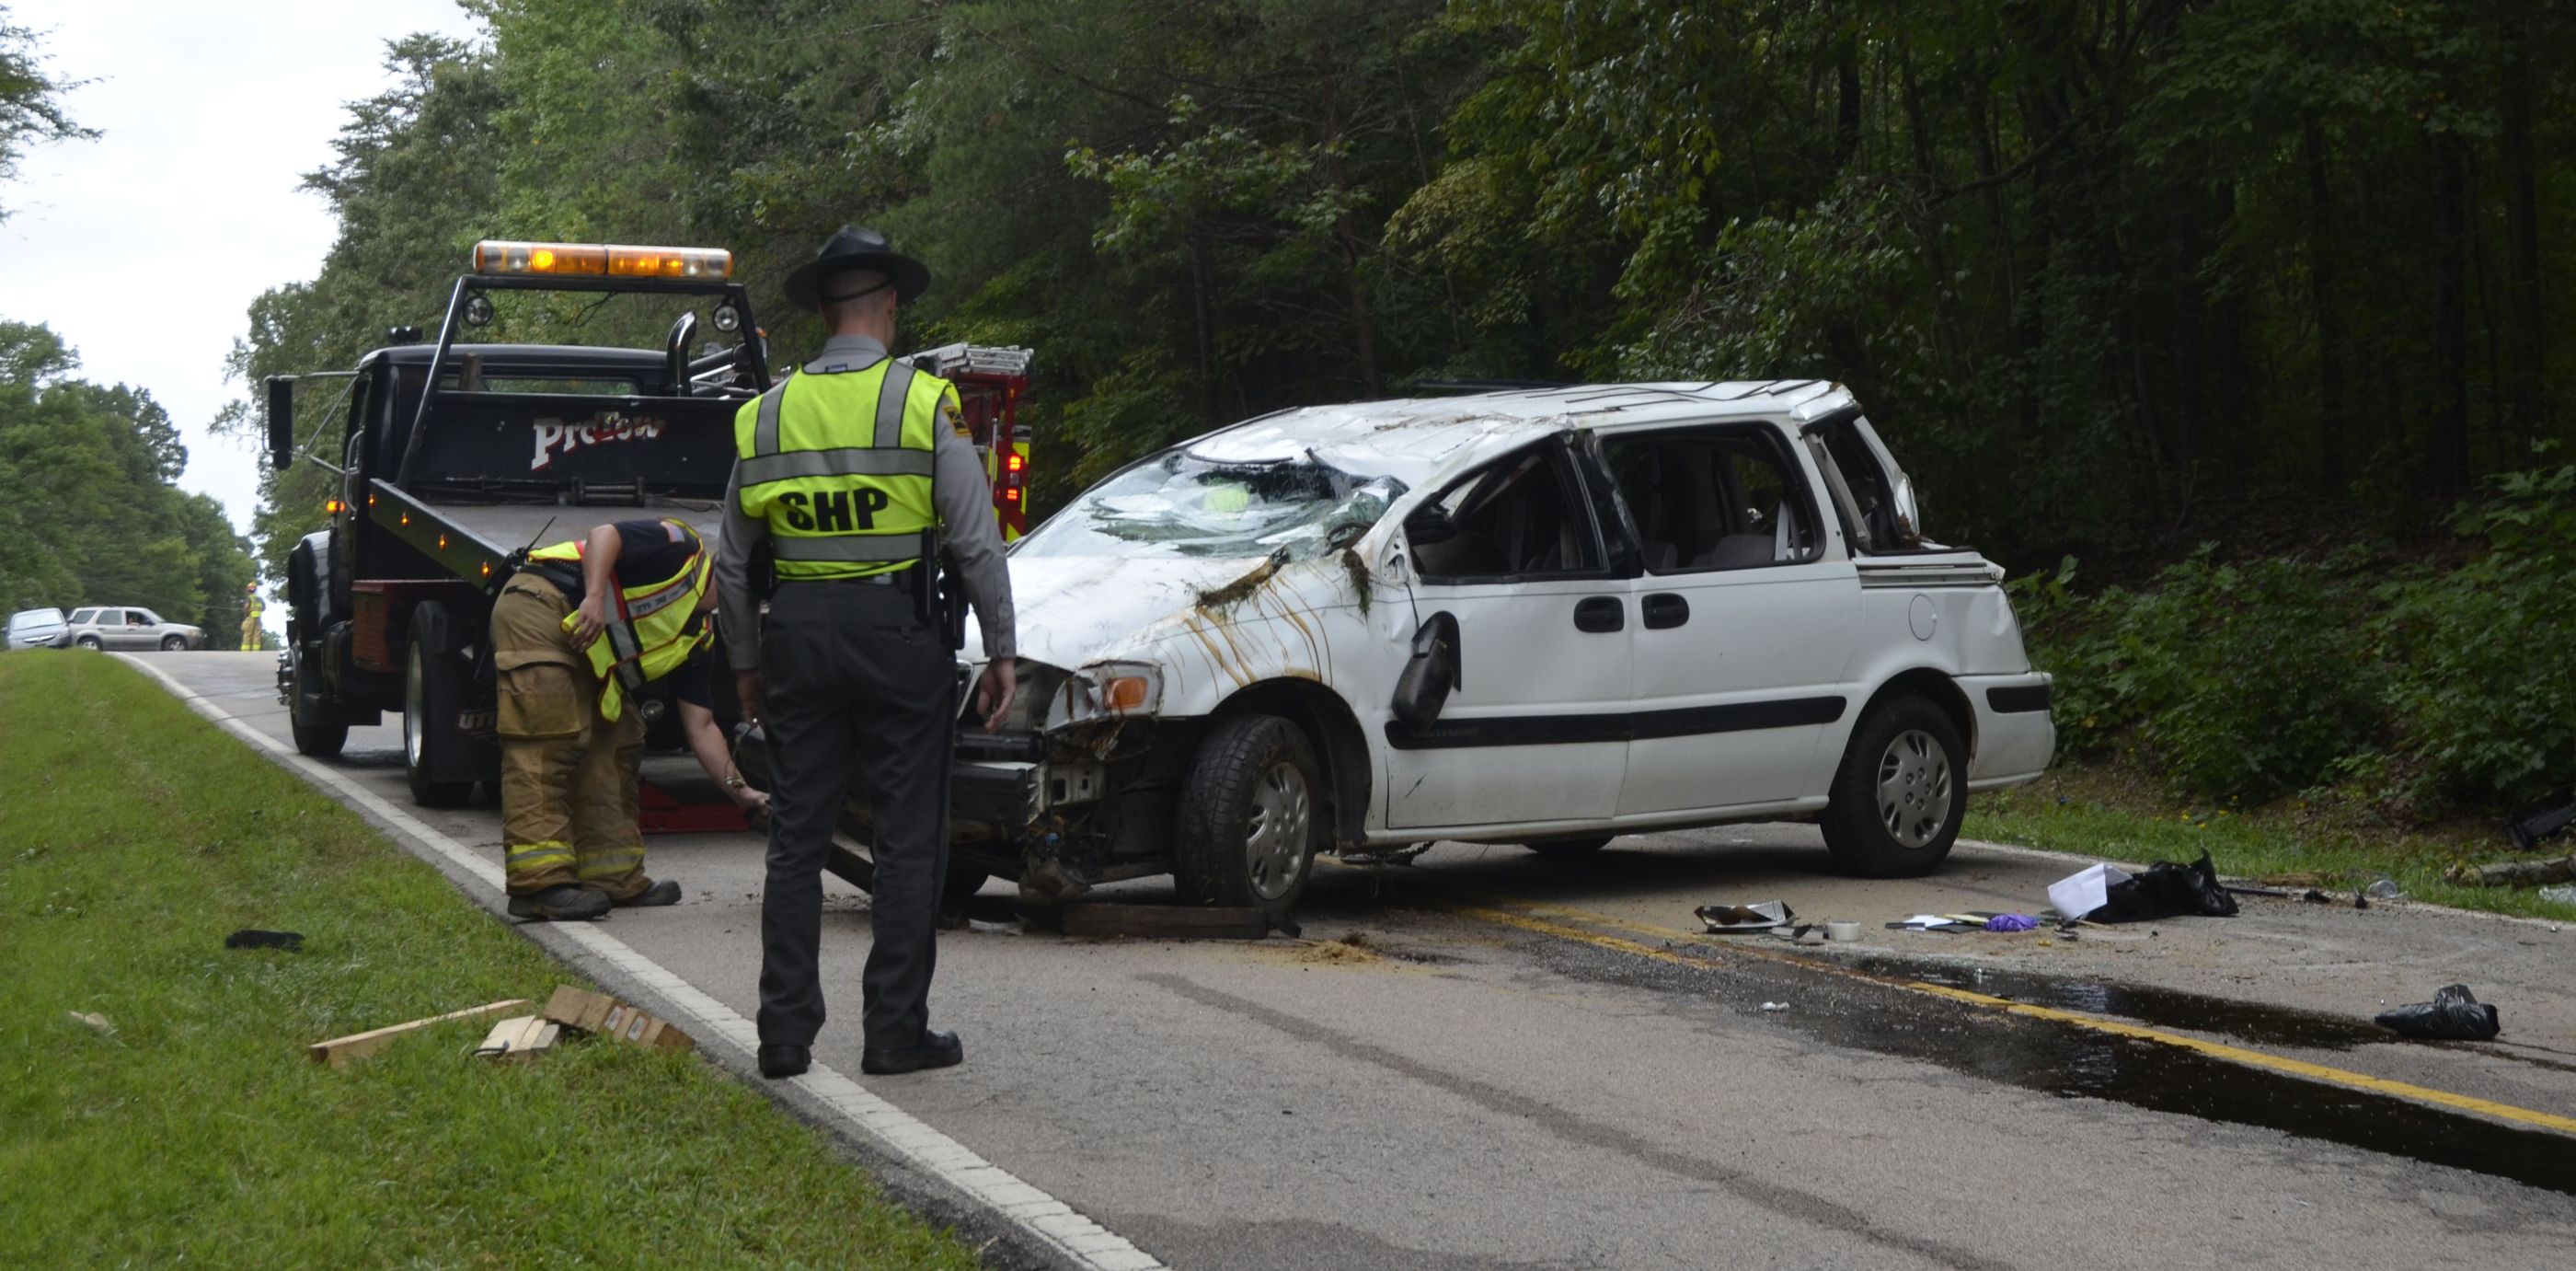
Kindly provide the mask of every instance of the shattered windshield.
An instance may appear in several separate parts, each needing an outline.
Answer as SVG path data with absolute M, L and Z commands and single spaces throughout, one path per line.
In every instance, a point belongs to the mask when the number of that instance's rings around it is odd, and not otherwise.
M 1345 543 L 1376 523 L 1407 487 L 1392 477 L 1355 476 L 1308 457 L 1259 462 L 1214 462 L 1176 449 L 1128 469 L 1084 494 L 1019 545 L 1018 553 L 1045 556 L 1137 556 L 1258 557 L 1285 550 L 1290 561 L 1317 557 L 1335 542 Z

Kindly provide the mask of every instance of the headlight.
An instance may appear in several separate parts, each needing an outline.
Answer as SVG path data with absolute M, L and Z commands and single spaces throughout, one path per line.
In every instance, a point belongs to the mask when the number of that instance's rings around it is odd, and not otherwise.
M 1087 667 L 1080 673 L 1068 676 L 1049 706 L 1047 727 L 1051 728 L 1103 719 L 1153 716 L 1159 709 L 1163 682 L 1160 668 L 1152 664 L 1129 662 L 1104 662 Z

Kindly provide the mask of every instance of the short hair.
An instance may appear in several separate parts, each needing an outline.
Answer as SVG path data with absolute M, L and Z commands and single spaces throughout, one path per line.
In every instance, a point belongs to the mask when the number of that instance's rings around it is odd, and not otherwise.
M 822 314 L 827 322 L 837 323 L 851 316 L 878 311 L 895 302 L 893 280 L 886 274 L 868 270 L 854 270 L 831 275 L 818 286 Z

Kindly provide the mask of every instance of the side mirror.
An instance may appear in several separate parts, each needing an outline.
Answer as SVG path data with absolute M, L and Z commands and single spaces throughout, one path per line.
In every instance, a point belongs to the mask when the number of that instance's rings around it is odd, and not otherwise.
M 292 376 L 271 376 L 264 379 L 263 384 L 266 400 L 266 418 L 269 448 L 272 468 L 283 471 L 292 465 L 294 446 L 292 391 L 294 380 Z
M 1461 531 L 1444 506 L 1436 503 L 1427 503 L 1409 515 L 1404 524 L 1406 535 L 1412 546 L 1419 547 L 1444 542 L 1456 537 Z
M 1412 728 L 1426 728 L 1436 721 L 1451 693 L 1462 683 L 1462 675 L 1458 623 L 1453 614 L 1443 611 L 1430 616 L 1417 631 L 1410 654 L 1389 707 L 1398 720 Z

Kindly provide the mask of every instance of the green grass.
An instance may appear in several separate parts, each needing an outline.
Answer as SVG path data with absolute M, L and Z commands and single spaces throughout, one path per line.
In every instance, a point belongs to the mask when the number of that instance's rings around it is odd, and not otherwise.
M 2252 878 L 2284 874 L 2315 874 L 2324 888 L 2344 894 L 2385 875 L 2412 900 L 2515 915 L 2576 920 L 2576 905 L 2541 900 L 2534 889 L 2473 887 L 2447 882 L 2442 872 L 2460 861 L 2489 862 L 2516 856 L 2498 828 L 2470 827 L 2410 831 L 2373 824 L 2366 814 L 2289 799 L 2257 809 L 2180 804 L 2119 769 L 2072 765 L 2062 764 L 2039 784 L 1972 799 L 1963 837 L 2042 848 L 2091 859 L 2138 863 L 2194 860 L 2206 848 L 2223 877 Z
M 464 1021 L 404 1039 L 385 1055 L 331 1071 L 306 1057 L 312 1041 L 583 981 L 455 892 L 440 875 L 111 658 L 0 656 L 0 1215 L 0 1265 L 971 1267 L 968 1249 L 891 1204 L 820 1135 L 702 1061 L 587 1040 L 527 1065 L 495 1065 L 466 1054 L 488 1025 Z M 227 951 L 223 937 L 245 925 L 303 932 L 301 952 Z M 95 1011 L 115 1025 L 108 1037 L 70 1018 Z

